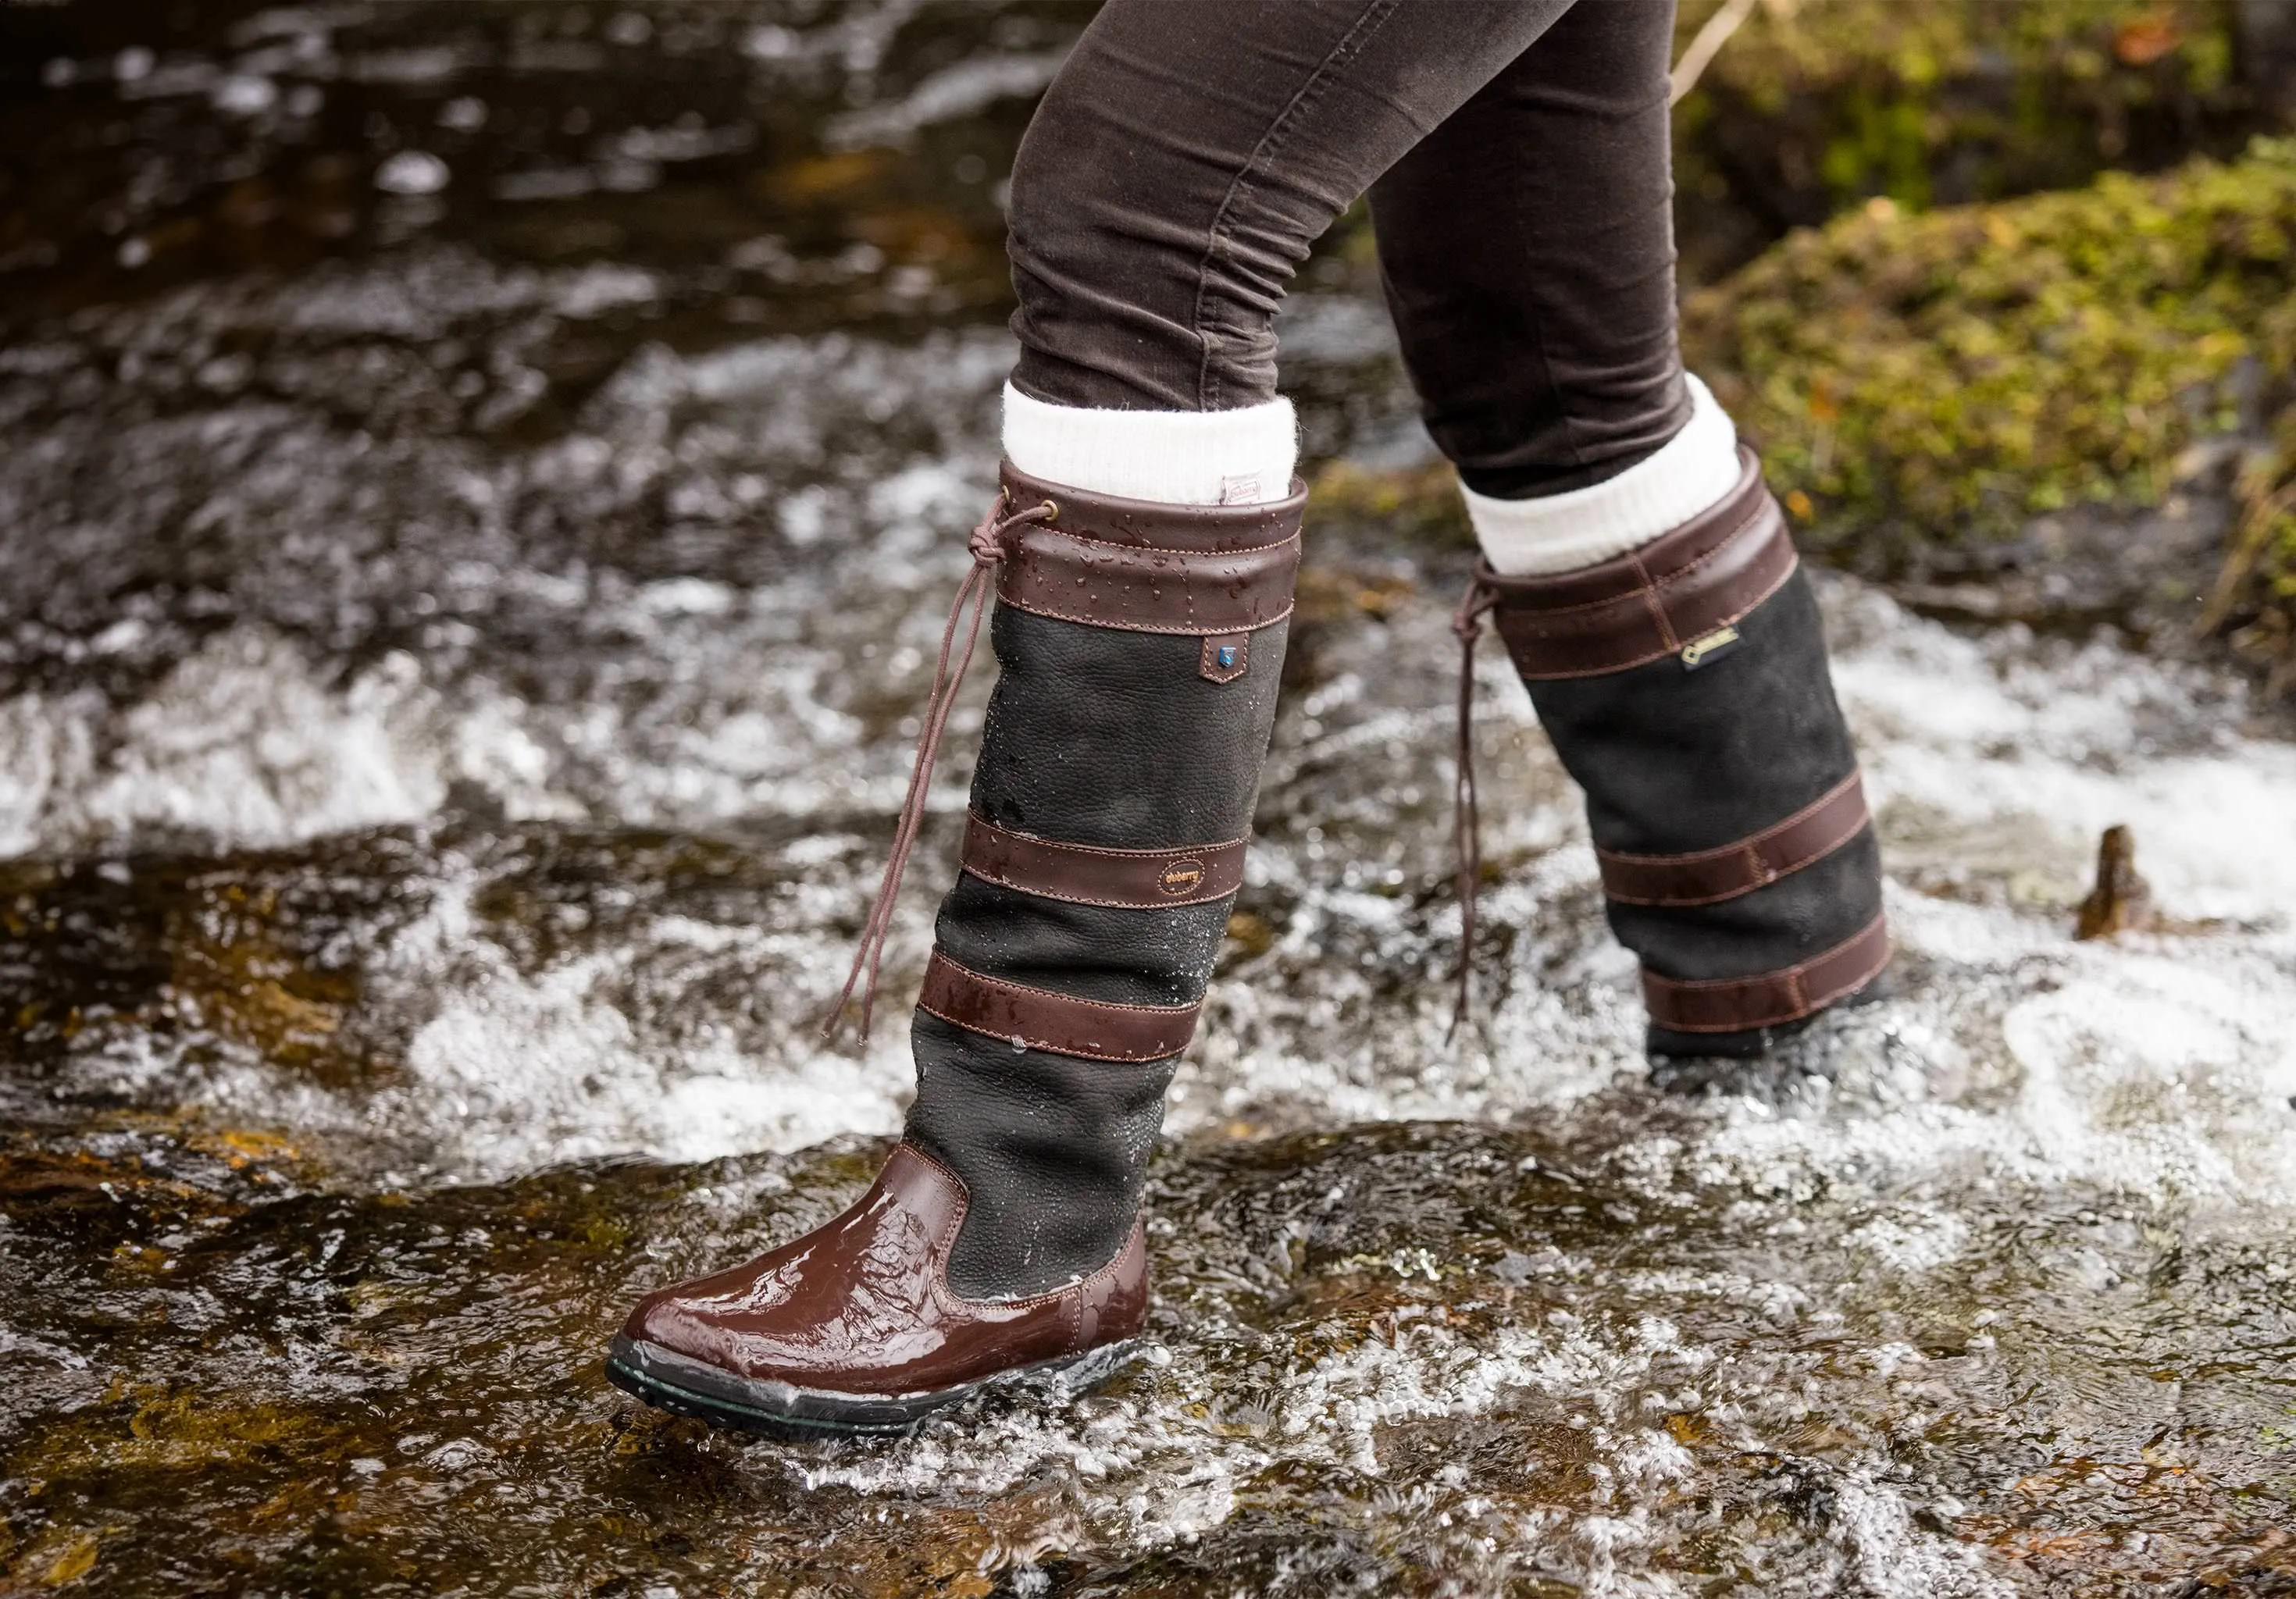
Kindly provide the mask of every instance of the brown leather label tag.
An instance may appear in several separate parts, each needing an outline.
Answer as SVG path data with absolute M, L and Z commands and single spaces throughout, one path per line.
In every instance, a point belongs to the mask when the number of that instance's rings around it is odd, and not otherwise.
M 1250 636 L 1247 632 L 1207 636 L 1203 639 L 1199 668 L 1200 676 L 1217 684 L 1234 682 L 1248 671 Z

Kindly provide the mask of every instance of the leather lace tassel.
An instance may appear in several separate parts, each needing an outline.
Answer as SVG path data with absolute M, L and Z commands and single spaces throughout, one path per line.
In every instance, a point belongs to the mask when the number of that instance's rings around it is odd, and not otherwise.
M 881 961 L 906 864 L 922 824 L 931 775 L 953 704 L 973 656 L 992 589 L 994 570 L 1005 557 L 1007 537 L 1017 526 L 1055 520 L 1058 508 L 1050 501 L 1007 513 L 1008 494 L 1003 489 L 969 537 L 973 563 L 958 587 L 945 629 L 912 773 L 886 867 L 843 989 L 821 1029 L 824 1040 L 833 1039 L 858 986 L 861 991 L 859 1038 L 869 1038 Z M 956 640 L 968 604 L 972 611 L 959 650 Z
M 1464 1021 L 1470 1009 L 1472 958 L 1477 922 L 1477 892 L 1480 872 L 1479 818 L 1472 729 L 1474 652 L 1485 616 L 1497 604 L 1498 594 L 1478 575 L 1470 584 L 1453 619 L 1452 627 L 1461 644 L 1455 768 L 1455 853 L 1456 863 L 1456 891 L 1463 916 L 1455 1012 L 1445 1038 L 1448 1044 Z

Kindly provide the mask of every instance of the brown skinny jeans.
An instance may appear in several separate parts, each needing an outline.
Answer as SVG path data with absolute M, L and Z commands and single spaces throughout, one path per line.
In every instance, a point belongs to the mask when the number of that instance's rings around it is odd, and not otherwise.
M 1276 394 L 1275 313 L 1287 284 L 1317 236 L 1367 190 L 1389 303 L 1431 435 L 1472 489 L 1507 498 L 1554 493 L 1605 480 L 1653 453 L 1689 419 L 1677 341 L 1667 89 L 1673 0 L 1108 0 L 1052 86 L 1021 144 L 1013 178 L 1009 249 L 1020 305 L 1012 323 L 1024 349 L 1013 381 L 1029 396 L 1059 405 L 1210 411 L 1265 403 Z

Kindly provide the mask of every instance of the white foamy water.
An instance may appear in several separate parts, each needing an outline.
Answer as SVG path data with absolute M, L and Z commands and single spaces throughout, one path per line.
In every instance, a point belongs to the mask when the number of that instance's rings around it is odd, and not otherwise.
M 1887 850 L 1905 992 L 1849 1023 L 1830 1104 L 1715 1129 L 1702 1162 L 1874 1162 L 1898 1178 L 1964 1162 L 2251 1202 L 2296 1198 L 2296 1143 L 2287 1136 L 2296 1037 L 2296 747 L 2243 732 L 2236 694 L 2113 648 L 1962 637 L 1842 578 L 1827 582 L 1840 677 Z M 436 681 L 406 652 L 331 681 L 300 645 L 251 627 L 222 632 L 123 708 L 88 694 L 28 695 L 0 707 L 0 816 L 15 853 L 61 851 L 149 831 L 226 846 L 275 846 L 358 827 L 425 823 L 455 784 L 476 784 L 515 819 L 621 820 L 687 827 L 800 824 L 785 852 L 801 877 L 818 857 L 800 822 L 823 816 L 835 862 L 811 905 L 772 930 L 654 922 L 640 951 L 601 947 L 545 970 L 517 971 L 425 920 L 373 955 L 373 969 L 436 999 L 410 1046 L 410 1070 L 455 1110 L 448 1166 L 478 1176 L 618 1150 L 684 1160 L 892 1127 L 905 1090 L 898 1017 L 859 1068 L 793 1025 L 760 1056 L 754 1039 L 661 1051 L 617 1003 L 631 964 L 701 942 L 712 969 L 788 984 L 791 1013 L 820 1013 L 841 975 L 840 941 L 808 920 L 851 910 L 905 763 L 898 738 L 871 740 L 820 688 L 849 670 L 851 638 L 807 636 L 818 585 L 757 591 L 689 580 L 581 594 L 586 624 L 726 680 L 691 722 L 650 726 L 619 703 L 532 704 L 479 672 Z M 1459 1047 L 1446 1047 L 1443 975 L 1456 916 L 1341 880 L 1340 858 L 1282 817 L 1256 849 L 1252 877 L 1292 898 L 1277 946 L 1215 985 L 1210 1027 L 1176 1086 L 1171 1130 L 1557 1113 L 1640 1070 L 1633 964 L 1604 935 L 1577 802 L 1495 651 L 1483 671 L 1487 849 L 1516 863 L 1488 914 L 1521 931 L 1513 968 Z M 1441 870 L 1448 636 L 1431 598 L 1382 628 L 1389 670 L 1288 709 L 1270 769 L 1273 803 L 1294 778 L 1380 799 L 1395 771 L 1417 773 L 1426 791 L 1368 828 L 1415 873 Z M 2103 825 L 2128 822 L 2172 931 L 2077 946 L 2067 931 Z M 880 491 L 890 543 L 953 542 L 978 474 L 936 467 Z M 944 863 L 926 857 L 913 877 L 892 966 L 920 964 Z M 919 577 L 902 599 L 903 677 L 916 680 L 940 597 Z M 963 803 L 946 772 L 938 808 Z M 946 547 L 922 570 L 953 573 Z

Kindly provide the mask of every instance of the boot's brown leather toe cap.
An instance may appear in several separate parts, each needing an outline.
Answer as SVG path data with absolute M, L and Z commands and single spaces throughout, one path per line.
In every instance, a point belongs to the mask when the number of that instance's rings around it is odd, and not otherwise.
M 852 1207 L 824 1226 L 740 1267 L 654 1292 L 640 1301 L 624 1327 L 627 1339 L 750 1382 L 783 1384 L 804 1390 L 860 1395 L 905 1394 L 961 1387 L 1013 1369 L 1067 1358 L 1134 1334 L 1144 1322 L 1147 1298 L 1144 1235 L 1136 1225 L 1121 1251 L 1100 1272 L 1043 1295 L 1011 1301 L 962 1300 L 947 1283 L 947 1262 L 965 1209 L 964 1190 L 953 1174 L 914 1147 L 898 1145 L 875 1185 Z

